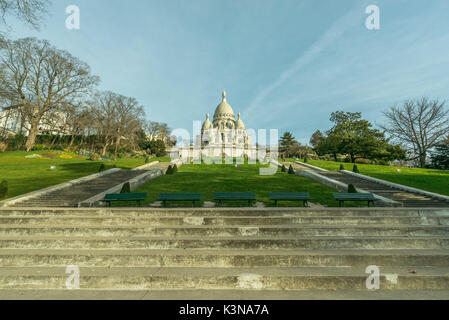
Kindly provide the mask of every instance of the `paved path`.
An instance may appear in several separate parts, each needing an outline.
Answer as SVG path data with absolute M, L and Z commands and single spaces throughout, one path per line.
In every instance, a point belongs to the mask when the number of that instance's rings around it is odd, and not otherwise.
M 287 166 L 292 165 L 295 170 L 308 170 L 346 184 L 352 184 L 356 187 L 364 190 L 395 201 L 401 202 L 404 207 L 449 207 L 449 202 L 402 190 L 367 180 L 350 175 L 343 172 L 335 171 L 321 171 L 302 165 L 295 163 L 282 163 Z

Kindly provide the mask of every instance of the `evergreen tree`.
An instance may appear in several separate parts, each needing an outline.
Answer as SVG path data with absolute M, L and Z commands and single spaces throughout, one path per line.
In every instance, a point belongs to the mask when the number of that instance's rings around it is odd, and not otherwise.
M 354 165 L 353 168 L 353 172 L 355 173 L 359 173 L 359 171 L 357 165 Z
M 3 198 L 7 196 L 8 194 L 8 182 L 5 180 L 0 183 L 0 198 Z
M 292 166 L 290 165 L 288 170 L 288 174 L 295 174 L 295 172 Z
M 431 161 L 432 167 L 439 169 L 442 169 L 449 170 L 449 140 L 447 143 L 443 143 L 439 144 L 435 147 L 435 150 L 431 156 Z
M 100 166 L 99 171 L 100 172 L 107 170 L 106 169 L 104 164 L 103 162 Z
M 281 172 L 287 172 L 287 170 L 285 166 L 286 165 L 282 165 L 281 170 Z
M 120 192 L 121 193 L 131 193 L 130 184 L 131 183 L 127 182 L 125 183 L 124 183 Z
M 358 193 L 355 186 L 353 184 L 349 184 L 348 187 L 348 193 Z
M 167 176 L 168 175 L 172 175 L 173 173 L 173 168 L 170 164 L 166 171 Z
M 285 132 L 281 138 L 279 143 L 280 147 L 280 151 L 281 153 L 289 155 L 289 148 L 295 143 L 295 139 L 292 134 L 293 133 L 288 132 Z

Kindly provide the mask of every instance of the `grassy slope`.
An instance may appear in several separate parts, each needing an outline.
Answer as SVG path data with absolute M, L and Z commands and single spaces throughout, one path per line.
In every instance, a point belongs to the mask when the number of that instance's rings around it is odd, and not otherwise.
M 426 169 L 383 166 L 377 165 L 357 164 L 360 173 L 373 177 L 408 186 L 417 188 L 445 195 L 449 195 L 449 170 L 444 170 Z M 308 160 L 308 163 L 328 170 L 334 171 L 339 170 L 340 166 L 343 163 L 321 160 Z M 354 164 L 344 163 L 343 164 L 346 170 L 352 171 L 353 165 Z M 401 172 L 397 172 L 399 168 Z
M 10 198 L 33 191 L 92 174 L 97 173 L 102 161 L 92 161 L 85 159 L 79 159 L 75 158 L 69 159 L 63 159 L 59 158 L 53 159 L 44 158 L 36 159 L 28 159 L 24 156 L 45 153 L 49 151 L 39 151 L 37 152 L 12 152 L 0 153 L 0 181 L 7 180 L 9 185 L 9 191 L 8 198 Z M 115 162 L 111 161 L 105 162 L 106 169 L 110 169 L 114 164 L 120 168 L 130 169 L 145 164 L 144 158 L 140 159 L 120 159 Z M 164 158 L 161 159 L 153 158 L 152 161 L 164 161 L 169 160 Z M 55 166 L 56 170 L 49 170 L 50 166 Z
M 334 191 L 311 180 L 300 176 L 290 175 L 279 171 L 276 175 L 270 176 L 260 176 L 259 171 L 260 165 L 241 165 L 238 169 L 231 165 L 184 165 L 179 168 L 179 172 L 174 175 L 164 175 L 138 188 L 135 192 L 147 192 L 149 195 L 145 203 L 151 203 L 156 201 L 159 193 L 164 192 L 181 193 L 179 192 L 197 193 L 201 193 L 203 201 L 213 201 L 213 192 L 255 192 L 258 200 L 265 203 L 266 205 L 273 206 L 273 202 L 268 200 L 268 192 L 309 192 L 316 199 L 313 201 L 326 205 L 335 206 L 336 202 L 331 196 Z M 280 202 L 279 206 L 299 206 L 298 202 Z M 226 205 L 245 206 L 245 202 L 241 202 L 231 203 L 227 202 Z M 187 206 L 192 204 L 183 204 Z

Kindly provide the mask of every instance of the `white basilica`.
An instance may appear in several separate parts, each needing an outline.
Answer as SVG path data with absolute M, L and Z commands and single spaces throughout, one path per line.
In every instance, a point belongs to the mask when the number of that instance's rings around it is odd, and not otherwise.
M 226 146 L 235 147 L 237 146 L 241 148 L 248 147 L 251 143 L 251 137 L 247 134 L 245 126 L 240 117 L 240 113 L 238 113 L 237 121 L 232 107 L 228 103 L 226 99 L 226 92 L 224 91 L 222 95 L 222 101 L 216 108 L 213 118 L 213 122 L 210 121 L 209 112 L 206 116 L 206 119 L 202 126 L 201 133 L 202 147 Z

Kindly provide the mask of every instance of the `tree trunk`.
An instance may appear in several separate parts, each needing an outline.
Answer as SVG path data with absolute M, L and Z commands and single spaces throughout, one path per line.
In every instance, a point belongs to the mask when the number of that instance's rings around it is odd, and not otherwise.
M 115 143 L 115 148 L 114 157 L 114 161 L 118 160 L 117 159 L 117 155 L 118 147 L 120 143 L 120 136 L 118 136 Z
M 70 144 L 69 142 L 69 147 L 72 147 L 73 144 L 75 139 L 75 135 L 73 134 L 72 133 Z
M 39 131 L 38 128 L 38 123 L 40 122 L 35 122 L 31 124 L 30 123 L 30 128 L 28 134 L 28 135 L 25 146 L 27 152 L 31 151 L 34 146 L 36 138 L 37 135 Z

